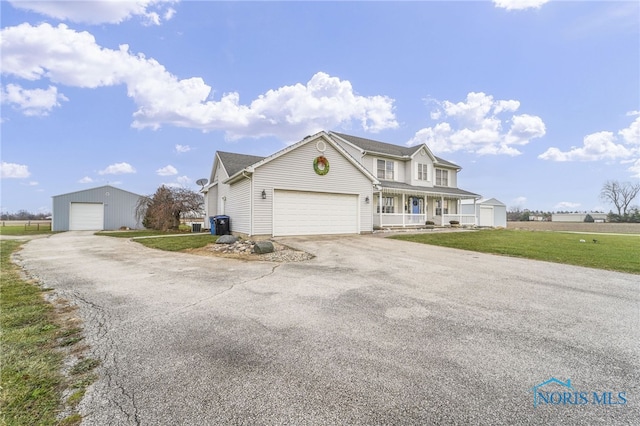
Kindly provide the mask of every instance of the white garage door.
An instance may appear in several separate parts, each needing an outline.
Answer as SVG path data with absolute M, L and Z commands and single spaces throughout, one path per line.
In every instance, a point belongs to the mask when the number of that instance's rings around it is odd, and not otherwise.
M 358 196 L 349 194 L 322 193 L 276 190 L 274 196 L 274 228 L 273 232 L 274 236 L 295 235 L 340 234 L 347 234 L 358 233 Z
M 494 216 L 494 210 L 492 206 L 480 206 L 479 216 L 479 225 L 482 226 L 494 226 L 493 218 Z
M 100 203 L 71 203 L 70 212 L 70 217 L 69 230 L 102 230 L 104 222 L 104 206 Z

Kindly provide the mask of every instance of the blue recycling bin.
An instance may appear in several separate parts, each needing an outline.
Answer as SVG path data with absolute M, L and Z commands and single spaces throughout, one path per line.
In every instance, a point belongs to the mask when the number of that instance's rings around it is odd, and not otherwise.
M 210 231 L 212 235 L 229 235 L 231 232 L 230 221 L 230 217 L 226 215 L 218 215 L 209 218 L 210 220 Z

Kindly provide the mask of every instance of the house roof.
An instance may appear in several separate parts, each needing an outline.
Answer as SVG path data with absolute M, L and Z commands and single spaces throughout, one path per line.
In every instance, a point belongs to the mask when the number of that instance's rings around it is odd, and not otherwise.
M 422 144 L 410 147 L 406 147 L 359 137 L 335 132 L 329 132 L 356 146 L 364 151 L 373 152 L 393 156 L 406 157 L 410 157 L 423 146 Z M 437 162 L 440 165 L 456 168 L 461 168 L 460 166 L 434 155 Z
M 329 143 L 360 171 L 375 184 L 378 183 L 377 178 L 370 173 L 367 169 L 350 155 L 333 139 L 324 131 L 306 137 L 300 141 L 281 150 L 267 157 L 259 157 L 247 155 L 228 153 L 221 153 L 227 158 L 228 156 L 235 168 L 230 170 L 222 156 L 221 159 L 229 176 L 223 183 L 229 183 L 237 179 L 241 178 L 243 170 L 251 174 L 255 169 L 305 144 L 322 138 Z
M 138 197 L 141 197 L 141 195 L 110 185 L 104 185 L 102 186 L 85 189 L 57 195 L 52 196 L 52 198 L 71 195 L 72 194 L 87 192 L 105 189 L 113 190 L 128 193 L 134 195 Z
M 474 193 L 457 188 L 437 186 L 431 187 L 416 186 L 408 184 L 402 182 L 381 180 L 380 183 L 383 189 L 397 190 L 403 192 L 422 193 L 430 195 L 438 195 L 449 196 L 457 198 L 477 198 L 481 195 Z
M 250 155 L 218 151 L 217 153 L 228 175 L 231 176 L 235 174 L 243 169 L 252 165 L 264 159 L 265 157 Z
M 506 206 L 505 204 L 495 198 L 492 198 L 488 199 L 484 198 L 479 200 L 478 201 L 477 199 L 476 204 L 480 204 L 496 206 Z M 467 200 L 470 205 L 471 202 Z M 467 204 L 464 202 L 463 200 L 463 204 Z

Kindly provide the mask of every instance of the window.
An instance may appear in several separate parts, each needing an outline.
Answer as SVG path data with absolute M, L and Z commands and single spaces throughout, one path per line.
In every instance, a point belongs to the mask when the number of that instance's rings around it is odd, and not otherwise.
M 428 176 L 428 172 L 427 164 L 417 164 L 417 180 L 423 180 L 425 181 L 429 180 Z
M 390 180 L 394 180 L 394 162 L 389 160 L 385 160 L 377 159 L 377 178 L 381 179 Z
M 436 185 L 441 186 L 448 186 L 448 171 L 446 170 L 440 169 L 436 169 Z
M 441 206 L 441 200 L 436 200 L 436 216 L 439 216 L 443 214 L 448 214 L 448 200 L 443 200 L 442 203 L 443 203 Z
M 382 213 L 394 213 L 394 198 L 392 197 L 383 197 L 382 200 Z M 381 213 L 380 208 L 380 204 L 377 209 L 377 213 Z

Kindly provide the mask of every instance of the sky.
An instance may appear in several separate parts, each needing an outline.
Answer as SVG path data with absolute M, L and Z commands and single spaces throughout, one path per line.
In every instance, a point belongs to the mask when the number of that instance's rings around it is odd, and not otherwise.
M 606 180 L 640 183 L 640 2 L 527 0 L 386 2 L 231 2 L 160 0 L 116 1 L 4 1 L 0 1 L 1 109 L 1 212 L 51 212 L 52 196 L 109 184 L 139 194 L 153 194 L 161 184 L 199 189 L 196 180 L 209 177 L 216 150 L 266 156 L 321 130 L 335 131 L 400 145 L 427 144 L 434 154 L 463 167 L 457 178 L 460 188 L 502 201 L 510 208 L 550 211 L 608 211 L 613 207 L 598 197 Z

